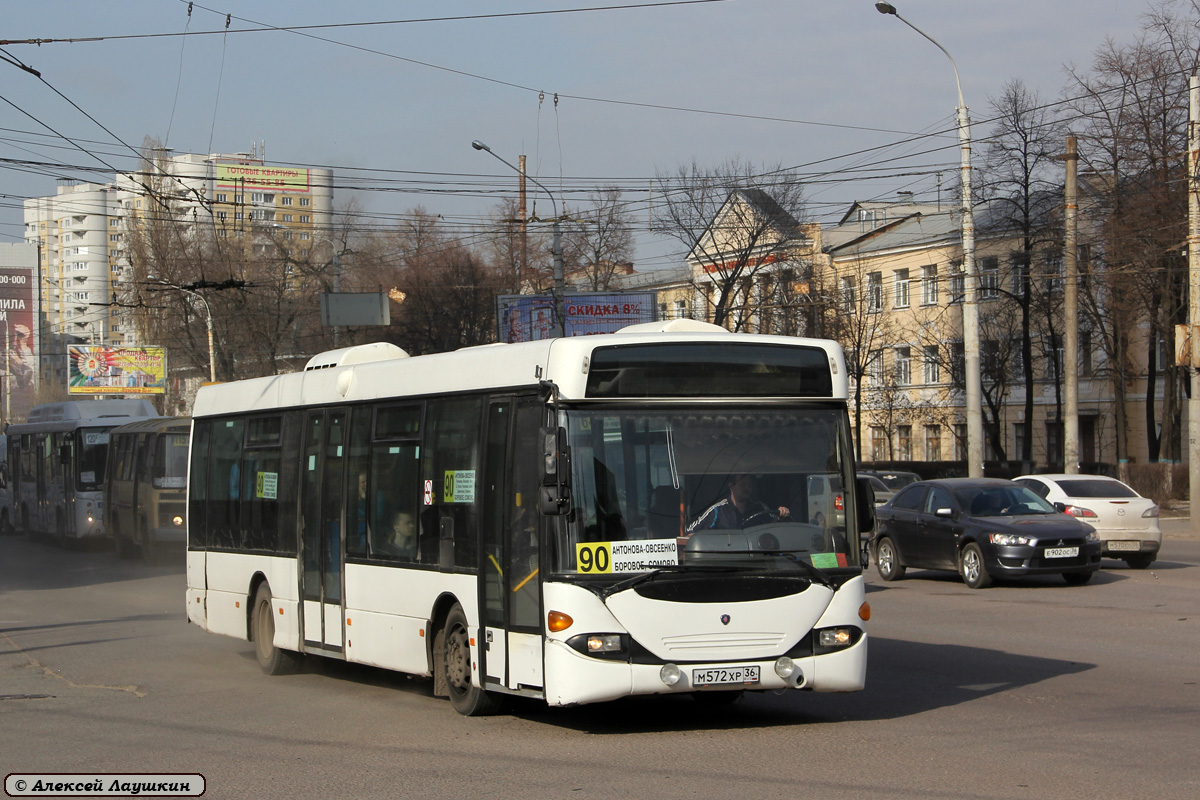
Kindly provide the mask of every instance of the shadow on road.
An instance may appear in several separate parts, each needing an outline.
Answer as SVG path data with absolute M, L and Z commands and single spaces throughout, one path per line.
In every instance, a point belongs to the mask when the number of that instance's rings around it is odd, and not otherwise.
M 569 708 L 550 708 L 540 701 L 509 697 L 504 713 L 526 720 L 598 735 L 754 728 L 902 718 L 970 702 L 1051 679 L 1091 670 L 1096 665 L 1015 654 L 984 648 L 871 638 L 867 688 L 860 693 L 836 694 L 789 691 L 745 694 L 738 702 L 723 706 L 703 704 L 687 695 L 639 697 Z M 306 659 L 304 673 L 393 690 L 431 698 L 432 680 L 415 678 L 381 669 L 313 657 Z M 254 653 L 246 650 L 244 657 L 253 663 Z M 444 713 L 454 713 L 447 701 Z
M 43 541 L 30 541 L 14 536 L 0 536 L 0 594 L 6 591 L 56 590 L 143 579 L 174 574 L 179 575 L 182 582 L 186 567 L 185 551 L 181 545 L 162 554 L 151 565 L 136 559 L 122 559 L 100 545 L 92 545 L 86 548 L 66 549 Z
M 1020 655 L 982 648 L 871 638 L 867 689 L 850 695 L 801 692 L 746 694 L 739 702 L 723 707 L 705 706 L 686 696 L 628 698 L 605 705 L 585 706 L 572 709 L 550 709 L 529 704 L 513 709 L 523 718 L 599 735 L 654 731 L 665 732 L 698 729 L 734 729 L 903 718 L 972 701 L 1051 679 L 1092 669 L 1096 665 Z

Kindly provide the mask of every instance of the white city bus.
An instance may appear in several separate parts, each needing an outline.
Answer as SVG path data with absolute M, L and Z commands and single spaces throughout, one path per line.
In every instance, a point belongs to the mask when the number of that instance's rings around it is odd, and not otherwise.
M 30 537 L 46 535 L 64 543 L 103 536 L 102 504 L 109 432 L 112 428 L 134 420 L 159 416 L 148 399 L 90 399 L 48 403 L 32 408 L 25 422 L 7 427 L 9 462 L 12 489 L 13 523 Z
M 482 347 L 412 358 L 390 344 L 363 345 L 314 356 L 303 372 L 202 387 L 194 405 L 188 504 L 187 608 L 189 620 L 206 630 L 253 641 L 261 668 L 270 675 L 293 670 L 302 654 L 315 654 L 432 677 L 434 690 L 463 714 L 493 713 L 506 695 L 532 696 L 559 707 L 654 693 L 694 693 L 698 699 L 723 702 L 747 690 L 853 691 L 864 687 L 867 636 L 859 531 L 874 524 L 870 493 L 856 487 L 846 404 L 847 386 L 843 354 L 836 342 L 731 333 L 703 323 L 676 321 L 634 326 L 614 334 Z M 726 493 L 733 477 L 756 475 L 759 498 L 776 512 L 748 517 L 743 528 L 686 530 Z M 816 474 L 837 476 L 847 489 L 844 515 L 818 518 L 807 492 Z

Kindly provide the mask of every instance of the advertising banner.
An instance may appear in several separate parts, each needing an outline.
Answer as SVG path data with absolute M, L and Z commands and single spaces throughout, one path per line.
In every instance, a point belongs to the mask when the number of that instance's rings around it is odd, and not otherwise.
M 219 162 L 214 165 L 215 173 L 214 178 L 216 188 L 240 191 L 263 191 L 302 192 L 306 193 L 310 191 L 310 179 L 309 170 L 302 168 L 269 166 L 258 164 Z
M 68 369 L 68 393 L 73 394 L 166 394 L 166 353 L 163 347 L 131 347 L 73 346 L 69 348 Z
M 570 337 L 614 332 L 628 325 L 654 321 L 656 317 L 656 294 L 651 292 L 609 293 L 581 293 L 565 295 L 564 302 L 566 316 L 565 335 Z M 550 294 L 537 295 L 501 295 L 497 299 L 498 342 L 524 342 L 552 338 L 555 325 L 554 299 Z
M 3 268 L 0 272 L 0 336 L 5 355 L 3 390 L 5 394 L 2 407 L 5 421 L 24 418 L 32 407 L 36 388 L 38 361 L 36 350 L 33 289 L 34 280 L 31 269 Z

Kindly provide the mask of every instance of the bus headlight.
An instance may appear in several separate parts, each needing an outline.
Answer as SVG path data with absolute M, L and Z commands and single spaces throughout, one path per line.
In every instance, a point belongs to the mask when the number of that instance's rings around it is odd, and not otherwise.
M 576 635 L 567 640 L 566 644 L 582 654 L 586 655 L 603 657 L 622 656 L 628 653 L 629 648 L 627 635 L 616 633 L 593 633 Z
M 678 666 L 671 663 L 662 666 L 660 670 L 660 678 L 665 685 L 670 686 L 674 686 L 681 680 L 682 673 Z
M 176 527 L 182 527 L 184 523 L 183 517 L 179 515 L 174 515 L 171 519 L 172 524 Z
M 816 631 L 816 638 L 817 652 L 827 652 L 846 648 L 858 642 L 858 629 L 850 627 L 836 627 L 823 629 Z

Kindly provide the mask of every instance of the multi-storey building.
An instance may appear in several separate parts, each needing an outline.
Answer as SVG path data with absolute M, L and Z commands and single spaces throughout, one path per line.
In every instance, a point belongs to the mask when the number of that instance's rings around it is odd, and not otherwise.
M 963 322 L 965 275 L 962 268 L 961 218 L 957 210 L 909 201 L 855 203 L 837 224 L 821 228 L 784 218 L 758 195 L 734 192 L 705 235 L 711 238 L 722 232 L 721 220 L 735 203 L 763 216 L 771 224 L 755 223 L 742 211 L 738 223 L 759 234 L 756 251 L 738 247 L 738 232 L 724 234 L 733 245 L 699 246 L 689 255 L 687 277 L 674 273 L 642 287 L 659 290 L 659 314 L 712 321 L 722 279 L 729 292 L 724 325 L 737 330 L 815 335 L 840 340 L 846 352 L 852 388 L 860 401 L 853 409 L 862 458 L 867 461 L 963 461 L 966 457 Z M 1044 236 L 1033 245 L 1001 220 L 998 210 L 985 203 L 976 209 L 976 254 L 986 461 L 1023 461 L 1028 436 L 1029 460 L 1042 467 L 1063 462 L 1063 270 L 1060 234 Z M 1079 458 L 1084 463 L 1147 459 L 1149 445 L 1140 421 L 1156 396 L 1162 408 L 1163 382 L 1150 380 L 1144 363 L 1129 363 L 1122 372 L 1109 363 L 1099 340 L 1101 334 L 1084 314 L 1078 334 L 1078 376 Z M 1117 380 L 1122 381 L 1127 454 L 1118 454 Z M 1089 245 L 1079 245 L 1081 290 L 1089 283 Z M 1022 331 L 1021 303 L 1029 305 L 1029 336 Z M 720 271 L 733 262 L 742 270 L 731 279 Z M 1126 331 L 1135 340 L 1147 333 L 1142 325 Z M 1026 358 L 1031 366 L 1032 392 L 1026 386 Z M 1145 345 L 1133 344 L 1129 353 L 1145 353 Z
M 173 154 L 161 149 L 145 160 L 137 172 L 118 174 L 110 184 L 61 181 L 55 195 L 25 200 L 25 241 L 39 247 L 35 297 L 41 380 L 65 387 L 67 348 L 74 344 L 132 346 L 148 344 L 115 299 L 121 294 L 121 280 L 129 280 L 131 234 L 150 221 L 170 224 L 182 243 L 219 238 L 226 246 L 244 248 L 247 254 L 260 253 L 278 241 L 299 252 L 327 243 L 333 203 L 332 171 L 270 164 L 256 154 Z

